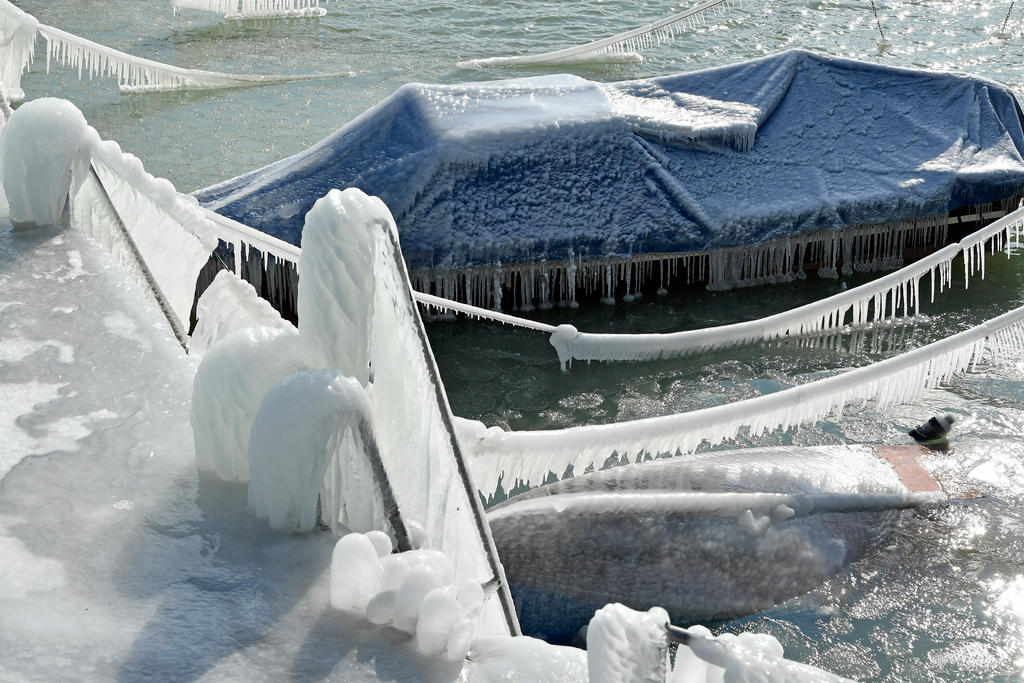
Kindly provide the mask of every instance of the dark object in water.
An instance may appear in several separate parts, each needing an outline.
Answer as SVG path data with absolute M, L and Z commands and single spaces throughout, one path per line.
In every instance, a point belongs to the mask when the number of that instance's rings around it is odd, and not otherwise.
M 955 421 L 955 417 L 949 413 L 932 417 L 926 422 L 909 431 L 908 434 L 918 442 L 926 445 L 939 444 L 946 441 L 946 436 Z

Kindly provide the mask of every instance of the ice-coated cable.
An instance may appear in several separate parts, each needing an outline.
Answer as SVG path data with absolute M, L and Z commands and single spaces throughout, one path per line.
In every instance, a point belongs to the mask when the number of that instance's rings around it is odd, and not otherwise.
M 701 21 L 710 11 L 730 6 L 738 0 L 707 0 L 701 4 L 656 22 L 616 35 L 577 46 L 535 55 L 493 57 L 459 62 L 458 66 L 462 68 L 478 68 L 498 66 L 549 64 L 564 62 L 583 61 L 604 55 L 622 55 L 636 52 L 646 47 L 673 41 L 678 32 L 682 30 L 680 24 L 687 22 L 691 26 L 697 21 Z
M 633 458 L 647 455 L 692 453 L 703 443 L 713 445 L 736 438 L 745 427 L 754 435 L 817 421 L 853 403 L 873 401 L 879 410 L 910 399 L 924 389 L 935 388 L 954 376 L 971 368 L 983 355 L 987 342 L 996 361 L 1013 360 L 1024 348 L 1024 305 L 970 329 L 912 351 L 870 365 L 766 395 L 688 412 L 611 424 L 579 426 L 565 429 L 540 431 L 504 431 L 496 426 L 466 438 L 466 448 L 474 454 L 470 460 L 475 480 L 483 490 L 493 490 L 503 476 L 505 481 L 541 482 L 552 472 L 559 476 L 570 467 L 575 472 L 602 465 L 611 455 Z

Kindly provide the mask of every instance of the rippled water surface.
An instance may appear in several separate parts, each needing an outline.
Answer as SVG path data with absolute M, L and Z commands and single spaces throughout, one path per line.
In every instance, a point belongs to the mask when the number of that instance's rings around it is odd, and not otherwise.
M 233 21 L 191 10 L 172 15 L 168 1 L 16 0 L 40 21 L 141 56 L 193 68 L 251 73 L 312 72 L 351 74 L 317 81 L 193 93 L 121 95 L 111 80 L 80 82 L 60 67 L 47 76 L 42 58 L 22 83 L 28 97 L 59 95 L 72 99 L 101 134 L 141 157 L 151 172 L 168 177 L 183 191 L 203 187 L 299 151 L 333 131 L 407 81 L 454 82 L 547 73 L 553 69 L 464 70 L 455 65 L 461 59 L 548 51 L 616 33 L 679 11 L 687 5 L 616 1 L 404 2 L 352 0 L 329 3 L 329 15 L 319 19 Z M 930 466 L 959 500 L 944 509 L 907 516 L 883 547 L 810 594 L 719 628 L 751 628 L 770 632 L 784 643 L 788 655 L 854 678 L 873 680 L 1017 680 L 1024 650 L 1024 359 L 1009 359 L 1007 366 L 986 367 L 895 411 L 879 414 L 866 407 L 788 434 L 741 438 L 741 443 L 906 443 L 906 430 L 939 409 L 959 416 L 954 450 L 933 457 Z M 558 427 L 682 411 L 766 393 L 888 356 L 959 331 L 1023 303 L 1024 257 L 993 258 L 986 279 L 964 292 L 961 279 L 916 322 L 874 330 L 862 340 L 747 348 L 660 363 L 577 365 L 562 375 L 544 335 L 469 321 L 435 323 L 430 330 L 454 410 L 462 415 L 517 429 Z M 597 80 L 624 80 L 721 65 L 797 47 L 896 65 L 969 71 L 1000 81 L 1020 95 L 1024 84 L 1024 5 L 999 2 L 877 0 L 877 23 L 870 2 L 769 0 L 740 3 L 671 43 L 648 51 L 642 63 L 594 64 L 572 68 L 578 75 Z M 549 322 L 570 322 L 587 331 L 670 331 L 759 317 L 860 284 L 866 275 L 837 282 L 815 279 L 775 288 L 714 293 L 692 290 L 616 306 L 557 309 L 537 316 Z

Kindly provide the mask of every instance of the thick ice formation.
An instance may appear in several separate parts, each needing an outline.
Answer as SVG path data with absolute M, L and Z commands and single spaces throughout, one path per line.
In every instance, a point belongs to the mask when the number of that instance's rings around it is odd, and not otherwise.
M 226 271 L 220 271 L 198 301 L 196 307 L 196 325 L 189 341 L 189 351 L 192 356 L 199 358 L 215 343 L 230 334 L 239 330 L 254 328 L 292 328 L 268 302 L 259 296 L 251 284 Z
M 659 607 L 653 607 L 644 614 L 632 610 L 620 604 L 610 603 L 596 611 L 588 626 L 586 633 L 589 677 L 590 683 L 625 683 L 629 681 L 640 683 L 665 683 L 667 670 L 668 654 L 665 626 L 670 620 L 666 611 Z
M 423 655 L 442 656 L 454 661 L 464 660 L 472 644 L 477 622 L 483 608 L 485 595 L 480 585 L 470 580 L 457 585 L 454 581 L 455 572 L 451 560 L 443 553 L 427 550 L 413 550 L 391 555 L 391 543 L 383 543 L 379 534 L 375 539 L 371 534 L 350 533 L 336 543 L 331 565 L 331 604 L 335 608 L 362 616 L 377 626 L 390 626 L 414 636 L 417 649 Z
M 318 497 L 330 461 L 341 449 L 342 442 L 349 436 L 359 437 L 361 424 L 369 421 L 370 411 L 366 394 L 358 381 L 333 370 L 309 370 L 290 376 L 267 392 L 253 420 L 248 447 L 248 456 L 251 480 L 248 499 L 250 508 L 257 516 L 268 518 L 271 527 L 310 532 L 318 521 Z M 386 512 L 370 516 L 370 509 L 382 507 L 379 498 L 374 506 L 374 471 L 351 452 L 342 462 L 342 480 L 362 479 L 362 494 L 355 503 L 380 528 L 388 523 Z
M 719 683 L 723 680 L 738 683 L 793 683 L 836 682 L 845 680 L 826 671 L 785 659 L 782 645 L 773 636 L 752 633 L 712 635 L 708 629 L 701 626 L 675 630 L 688 642 L 679 646 L 671 662 L 666 629 L 668 616 L 663 609 L 655 607 L 646 612 L 637 612 L 619 604 L 608 604 L 596 612 L 587 629 L 587 656 L 590 683 L 625 683 L 635 681 L 678 683 Z
M 308 213 L 300 264 L 298 332 L 285 330 L 237 332 L 214 345 L 205 356 L 197 374 L 192 412 L 199 465 L 231 478 L 246 477 L 241 461 L 246 430 L 257 431 L 255 407 L 273 386 L 287 375 L 274 356 L 308 369 L 327 368 L 354 379 L 366 390 L 370 405 L 366 428 L 375 440 L 375 455 L 365 451 L 363 444 L 338 434 L 320 493 L 323 519 L 336 530 L 381 528 L 382 519 L 365 511 L 377 487 L 387 488 L 397 503 L 404 531 L 391 524 L 398 545 L 411 543 L 449 553 L 455 562 L 456 580 L 498 585 L 498 601 L 488 599 L 484 611 L 485 631 L 517 631 L 514 614 L 475 488 L 471 485 L 453 429 L 452 418 L 411 292 L 398 244 L 394 223 L 383 203 L 356 190 L 332 191 Z M 279 444 L 303 442 L 305 432 L 259 427 Z M 357 470 L 363 452 L 382 468 L 371 473 Z M 311 446 L 317 455 L 324 450 L 320 439 Z M 274 345 L 284 345 L 284 353 L 274 353 Z M 268 424 L 273 423 L 273 411 L 267 410 Z M 254 453 L 251 439 L 246 448 Z
M 246 482 L 250 480 L 249 441 L 253 422 L 265 395 L 275 386 L 291 375 L 308 369 L 297 331 L 293 329 L 273 327 L 239 330 L 219 341 L 207 351 L 196 372 L 191 405 L 191 422 L 194 435 L 197 466 L 202 470 L 214 472 L 221 480 Z
M 878 66 L 796 50 L 738 65 L 649 80 L 604 85 L 565 75 L 463 85 L 408 85 L 330 137 L 302 153 L 197 193 L 204 206 L 298 244 L 304 211 L 329 188 L 355 186 L 386 201 L 399 226 L 405 256 L 418 289 L 487 306 L 502 294 L 495 285 L 512 290 L 517 304 L 533 305 L 574 299 L 576 290 L 601 292 L 659 276 L 751 284 L 796 276 L 802 263 L 820 262 L 828 272 L 845 267 L 894 267 L 906 246 L 932 244 L 944 234 L 947 210 L 1005 199 L 1024 187 L 1024 134 L 1014 96 L 1003 86 L 979 78 Z
M 10 220 L 15 224 L 55 225 L 62 223 L 74 182 L 80 183 L 88 168 L 91 151 L 99 142 L 98 135 L 89 126 L 81 112 L 67 100 L 44 98 L 27 103 L 14 112 L 0 134 L 0 176 L 9 207 Z
M 506 432 L 498 427 L 485 428 L 482 424 L 465 423 L 463 443 L 472 455 L 470 461 L 474 478 L 482 490 L 494 490 L 500 479 L 540 483 L 553 473 L 558 477 L 571 466 L 575 472 L 601 466 L 613 455 L 631 462 L 646 455 L 689 453 L 705 442 L 713 445 L 735 438 L 744 427 L 754 434 L 816 421 L 851 404 L 873 401 L 878 411 L 907 400 L 925 389 L 933 388 L 973 366 L 985 355 L 997 362 L 1012 362 L 1024 347 L 1024 307 L 1019 307 L 973 328 L 903 354 L 873 364 L 755 398 L 689 412 L 611 424 L 582 426 L 559 430 Z
M 761 610 L 810 590 L 861 556 L 888 534 L 901 509 L 943 500 L 942 494 L 910 494 L 892 469 L 865 447 L 801 447 L 732 451 L 611 468 L 546 485 L 497 505 L 487 512 L 495 542 L 505 565 L 525 633 L 568 641 L 600 605 L 613 600 L 639 610 L 661 605 L 679 619 L 735 617 Z

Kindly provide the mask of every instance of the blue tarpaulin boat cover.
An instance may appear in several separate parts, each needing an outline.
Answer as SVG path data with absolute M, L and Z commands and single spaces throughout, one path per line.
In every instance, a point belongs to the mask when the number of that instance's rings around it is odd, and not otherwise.
M 328 189 L 354 186 L 385 200 L 395 217 L 409 268 L 473 266 L 564 258 L 570 247 L 579 256 L 600 258 L 649 253 L 681 253 L 754 244 L 818 230 L 904 220 L 1005 198 L 1024 189 L 1024 134 L 1020 107 L 1007 87 L 977 77 L 882 66 L 801 51 L 792 51 L 736 65 L 665 77 L 608 84 L 563 75 L 455 85 L 407 85 L 318 144 L 294 156 L 196 193 L 202 205 L 298 245 L 305 214 Z

